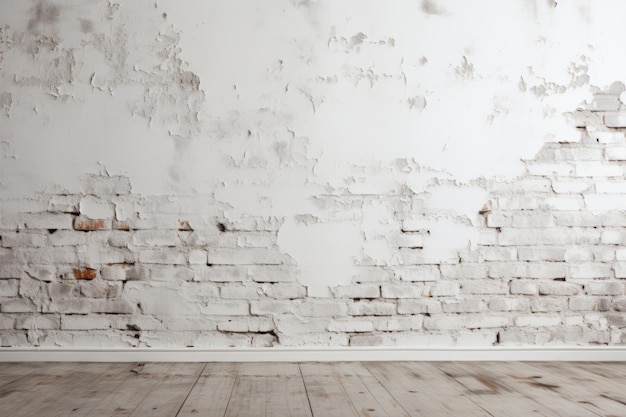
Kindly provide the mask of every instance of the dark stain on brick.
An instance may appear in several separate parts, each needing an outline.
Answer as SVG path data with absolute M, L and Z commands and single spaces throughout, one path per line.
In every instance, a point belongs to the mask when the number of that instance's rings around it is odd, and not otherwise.
M 227 230 L 227 228 L 225 224 L 220 222 L 218 222 L 217 225 L 218 230 L 221 232 L 226 232 Z

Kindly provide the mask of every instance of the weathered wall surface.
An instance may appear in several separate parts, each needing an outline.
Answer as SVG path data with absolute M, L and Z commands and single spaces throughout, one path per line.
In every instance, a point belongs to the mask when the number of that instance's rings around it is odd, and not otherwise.
M 14 1 L 0 3 L 0 322 L 2 346 L 158 347 L 434 345 L 438 346 L 626 344 L 626 113 L 621 39 L 626 35 L 616 2 L 492 1 L 311 1 L 303 0 L 210 2 L 65 0 Z

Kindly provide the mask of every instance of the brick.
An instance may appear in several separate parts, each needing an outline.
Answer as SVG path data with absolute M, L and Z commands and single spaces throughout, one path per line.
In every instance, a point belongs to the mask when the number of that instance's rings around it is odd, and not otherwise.
M 249 267 L 248 271 L 251 278 L 254 282 L 281 283 L 296 282 L 297 271 L 294 267 L 279 265 L 254 265 Z
M 554 213 L 555 219 L 558 226 L 575 227 L 599 227 L 603 226 L 603 219 L 599 216 L 591 212 L 579 211 L 581 212 L 558 212 Z
M 608 147 L 604 149 L 605 154 L 605 158 L 609 161 L 626 161 L 626 147 L 620 146 L 618 147 Z M 622 136 L 623 138 L 623 134 L 622 132 Z
M 512 225 L 512 219 L 509 215 L 505 215 L 497 213 L 491 213 L 487 215 L 487 226 L 495 228 L 498 227 L 504 227 Z
M 392 344 L 391 337 L 386 335 L 366 335 L 368 336 L 360 335 L 351 335 L 349 343 L 350 346 L 383 346 L 381 345 L 387 346 Z
M 212 265 L 214 266 L 201 267 L 193 266 L 193 275 L 195 280 L 201 281 L 224 282 L 244 282 L 249 280 L 248 273 L 248 268 L 244 266 L 224 266 Z
M 263 293 L 261 288 L 256 286 L 230 285 L 220 288 L 220 294 L 221 298 L 226 299 L 258 299 Z
M 347 303 L 338 301 L 316 301 L 306 300 L 297 305 L 295 310 L 297 314 L 303 317 L 323 317 L 346 316 L 348 311 Z
M 572 247 L 567 249 L 564 256 L 564 260 L 567 262 L 588 262 L 593 260 L 593 255 L 592 251 L 588 248 Z
M 394 299 L 403 298 L 418 298 L 422 296 L 424 292 L 424 287 L 421 285 L 412 284 L 414 285 L 402 284 L 383 284 L 381 287 L 382 294 L 382 298 Z
M 348 304 L 348 314 L 355 316 L 392 316 L 396 314 L 397 306 L 395 302 L 371 301 L 359 301 Z
M 68 214 L 63 214 L 42 212 L 40 213 L 27 213 L 20 216 L 21 223 L 28 229 L 60 229 L 65 230 L 72 229 L 72 223 L 75 216 Z
M 595 281 L 584 284 L 585 293 L 591 295 L 624 295 L 624 284 L 621 282 L 602 282 Z
M 75 233 L 74 231 L 64 230 L 59 230 L 54 233 L 47 236 L 47 241 L 49 245 L 54 246 L 78 246 L 85 245 L 87 242 L 86 234 L 82 233 Z
M 61 321 L 61 329 L 66 330 L 95 330 L 110 329 L 110 322 L 107 317 L 99 315 L 91 315 L 73 316 L 62 316 Z
M 127 273 L 127 278 L 134 280 L 144 280 L 148 279 L 152 281 L 163 281 L 167 282 L 176 281 L 190 281 L 194 279 L 195 275 L 193 269 L 180 265 L 166 265 L 151 264 L 144 266 L 134 266 L 129 269 Z
M 250 307 L 247 301 L 212 301 L 205 306 L 201 307 L 202 314 L 208 315 L 225 316 L 244 316 L 249 315 Z
M 402 299 L 398 301 L 398 314 L 426 314 L 424 313 L 433 314 L 437 314 L 442 312 L 441 302 L 437 300 L 433 299 L 426 299 L 410 300 Z
M 516 295 L 533 295 L 538 294 L 538 286 L 537 282 L 533 281 L 517 280 L 513 280 L 510 284 L 510 293 Z
M 228 248 L 211 248 L 208 254 L 208 263 L 211 265 L 253 265 L 257 264 L 272 265 L 289 264 L 292 262 L 290 257 L 280 253 L 276 250 L 272 250 L 264 248 L 240 248 L 236 249 Z
M 94 281 L 81 281 L 79 284 L 80 292 L 81 296 L 89 298 L 116 298 L 120 296 L 122 288 L 122 283 L 116 282 L 108 282 L 100 280 L 96 280 Z
M 92 280 L 96 278 L 97 276 L 97 272 L 95 269 L 87 268 L 76 268 L 72 270 L 72 274 L 75 279 L 82 280 Z
M 524 277 L 528 276 L 528 262 L 492 262 L 488 264 L 488 278 L 501 278 Z
M 37 307 L 31 300 L 22 298 L 2 298 L 0 301 L 0 312 L 5 313 L 24 313 L 35 312 L 39 309 Z
M 561 281 L 539 281 L 538 284 L 538 291 L 540 295 L 572 296 L 580 294 L 583 288 L 580 285 Z
M 279 332 L 287 334 L 298 335 L 309 333 L 321 333 L 326 331 L 327 325 L 327 321 L 318 319 L 304 319 L 299 317 L 288 315 L 281 316 L 276 319 L 276 327 Z
M 543 296 L 531 299 L 531 312 L 562 312 L 567 310 L 568 299 L 564 297 L 551 297 Z
M 488 261 L 512 261 L 517 260 L 517 252 L 516 248 L 506 247 L 483 247 L 479 249 L 479 262 Z
M 512 320 L 508 317 L 503 316 L 487 315 L 466 315 L 466 328 L 471 329 L 477 329 L 496 328 L 505 327 L 511 325 Z
M 490 310 L 497 311 L 529 311 L 530 307 L 530 303 L 528 299 L 522 298 L 494 298 L 489 301 L 488 306 Z
M 623 210 L 624 205 L 624 201 L 626 201 L 626 194 L 584 194 L 584 199 L 586 208 L 590 210 L 595 211 Z
M 466 264 L 450 265 L 442 265 L 440 266 L 442 277 L 448 279 L 481 279 L 487 277 L 487 265 L 478 263 L 470 264 L 464 263 Z
M 295 310 L 295 304 L 286 302 L 283 300 L 278 301 L 276 300 L 251 300 L 250 309 L 252 315 L 264 315 L 271 314 L 275 315 L 288 314 L 293 314 Z
M 601 236 L 601 243 L 609 245 L 622 245 L 626 244 L 626 231 L 616 230 L 603 230 Z
M 607 278 L 611 278 L 611 265 L 602 263 L 582 263 L 580 264 L 570 264 L 569 269 L 569 279 L 584 279 Z
M 198 249 L 193 249 L 189 251 L 188 260 L 190 265 L 207 265 L 207 258 L 208 260 L 207 254 L 208 256 L 207 251 Z
M 333 292 L 336 298 L 354 298 L 365 299 L 380 298 L 380 288 L 378 285 L 366 284 L 354 284 L 356 285 L 340 286 L 332 288 L 332 292 Z
M 187 260 L 185 254 L 180 249 L 174 248 L 159 248 L 161 249 L 145 250 L 139 251 L 139 262 L 147 264 L 155 264 L 178 265 L 187 265 Z
M 504 280 L 472 280 L 470 281 L 464 281 L 461 286 L 461 294 L 474 294 L 479 295 L 500 294 L 504 294 L 508 293 L 508 282 Z
M 460 286 L 459 282 L 455 281 L 446 280 L 442 280 L 435 283 L 431 285 L 427 288 L 426 293 L 429 296 L 436 297 L 455 296 L 460 293 Z
M 456 315 L 458 316 L 430 316 L 424 318 L 424 328 L 427 330 L 442 330 L 444 331 L 461 329 L 466 327 L 466 321 L 465 317 Z
M 538 263 L 532 262 L 527 264 L 527 274 L 524 278 L 543 279 L 551 279 L 564 278 L 566 277 L 568 268 L 566 263 L 556 262 L 546 262 Z
M 552 182 L 552 188 L 555 193 L 560 194 L 579 194 L 583 192 L 588 191 L 594 186 L 593 182 L 589 180 L 583 181 L 563 181 L 565 180 L 557 181 L 556 180 Z
M 236 318 L 217 322 L 217 329 L 221 331 L 230 332 L 240 332 L 244 333 L 251 332 L 269 332 L 275 330 L 273 321 L 271 319 L 258 317 L 248 317 L 244 318 Z
M 443 301 L 442 304 L 442 309 L 444 313 L 476 313 L 482 311 L 482 303 L 480 299 L 467 299 L 465 300 Z
M 92 219 L 82 216 L 78 216 L 74 221 L 74 229 L 78 231 L 87 231 L 106 230 L 110 230 L 112 226 L 112 222 L 111 219 Z
M 626 114 L 617 112 L 604 115 L 604 123 L 607 127 L 616 128 L 626 127 Z
M 559 245 L 577 243 L 580 239 L 577 232 L 568 228 L 554 228 L 540 229 L 536 228 L 522 229 L 503 228 L 499 237 L 499 243 L 504 246 L 537 245 Z
M 603 152 L 600 148 L 579 147 L 577 148 L 563 148 L 555 150 L 555 157 L 557 160 L 568 161 L 598 161 L 602 158 Z
M 622 194 L 622 195 L 626 194 L 626 181 L 621 180 L 617 181 L 596 181 L 595 185 L 595 189 L 597 193 L 602 194 Z
M 370 332 L 374 330 L 374 323 L 370 320 L 347 320 L 331 320 L 328 326 L 327 330 L 331 332 L 350 332 L 348 333 Z
M 53 300 L 48 307 L 48 311 L 53 313 L 74 314 L 86 314 L 90 312 L 92 306 L 90 300 L 84 299 L 60 299 L 58 300 Z
M 18 317 L 15 320 L 15 329 L 30 330 L 48 330 L 59 329 L 61 328 L 59 316 L 55 315 L 45 314 L 38 315 L 33 315 Z
M 584 207 L 584 203 L 583 198 L 579 195 L 568 195 L 560 194 L 553 197 L 546 198 L 540 202 L 539 207 L 544 210 L 565 211 L 576 211 L 580 210 Z
M 520 316 L 515 319 L 515 325 L 519 327 L 549 327 L 556 326 L 561 324 L 561 318 L 557 316 L 551 315 L 534 315 Z
M 182 243 L 177 230 L 137 230 L 132 235 L 132 239 L 133 245 L 140 246 L 154 247 L 155 246 L 178 246 Z
M 94 300 L 91 307 L 91 311 L 96 313 L 119 314 L 130 314 L 134 313 L 133 307 L 127 300 L 119 298 L 112 298 L 110 299 Z
M 306 287 L 296 284 L 264 284 L 263 287 L 263 291 L 266 296 L 271 298 L 280 299 L 293 299 L 304 298 L 306 295 Z
M 517 248 L 518 256 L 519 261 L 564 261 L 564 256 L 565 248 L 561 247 L 549 246 L 523 246 Z
M 593 255 L 593 259 L 597 262 L 611 262 L 615 260 L 615 252 L 616 252 L 614 247 L 608 246 L 610 247 L 593 247 L 592 249 Z
M 2 279 L 4 280 L 0 280 L 0 297 L 14 297 L 18 296 L 19 280 L 15 279 L 10 279 L 6 280 Z
M 548 227 L 552 227 L 556 224 L 553 217 L 550 213 L 546 213 L 536 212 L 538 213 L 526 214 L 515 214 L 512 218 L 512 226 L 518 228 L 525 228 Z
M 613 265 L 613 268 L 615 273 L 615 277 L 619 279 L 623 279 L 626 278 L 626 262 L 618 262 Z
M 419 330 L 423 328 L 424 317 L 420 315 L 416 316 L 410 316 L 395 318 L 378 318 L 374 319 L 374 325 L 376 330 L 380 331 L 389 332 L 408 331 L 415 330 Z
M 438 266 L 434 265 L 425 265 L 423 266 L 408 267 L 400 268 L 396 269 L 396 274 L 397 278 L 403 281 L 408 281 L 412 282 L 419 281 L 435 281 L 440 279 L 441 273 Z
M 47 245 L 48 234 L 34 233 L 8 232 L 1 232 L 0 246 L 7 248 L 34 247 L 43 247 Z

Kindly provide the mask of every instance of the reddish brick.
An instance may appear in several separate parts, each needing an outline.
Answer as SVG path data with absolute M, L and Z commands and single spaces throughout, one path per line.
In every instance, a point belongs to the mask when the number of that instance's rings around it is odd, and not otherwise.
M 111 224 L 109 220 L 103 219 L 91 219 L 84 217 L 77 217 L 74 222 L 74 229 L 80 231 L 85 231 L 106 230 L 111 228 Z
M 76 280 L 77 279 L 92 280 L 96 278 L 97 274 L 97 271 L 93 269 L 89 268 L 83 268 L 81 269 L 73 269 L 73 274 Z

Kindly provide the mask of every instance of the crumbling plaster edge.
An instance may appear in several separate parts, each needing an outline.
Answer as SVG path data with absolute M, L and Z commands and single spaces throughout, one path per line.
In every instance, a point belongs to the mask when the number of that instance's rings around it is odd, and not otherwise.
M 626 361 L 626 347 L 605 346 L 601 347 L 560 346 L 551 347 L 524 346 L 520 347 L 440 348 L 435 347 L 423 348 L 399 347 L 377 348 L 258 348 L 202 349 L 191 348 L 179 349 L 133 348 L 104 349 L 90 348 L 81 349 L 69 348 L 50 349 L 28 348 L 0 348 L 0 362 L 327 362 L 350 361 L 600 361 L 605 362 Z

